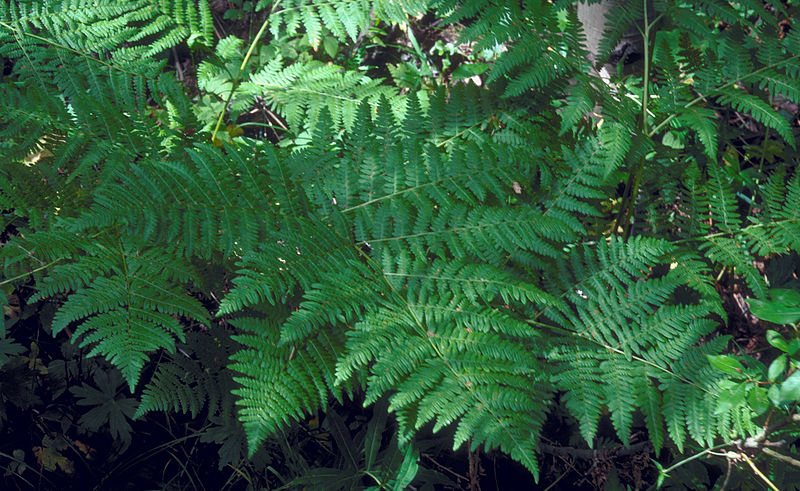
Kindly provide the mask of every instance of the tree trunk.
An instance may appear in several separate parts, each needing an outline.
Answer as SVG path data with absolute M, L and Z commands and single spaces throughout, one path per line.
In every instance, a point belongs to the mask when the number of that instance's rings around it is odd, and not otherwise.
M 600 53 L 600 46 L 604 31 L 609 25 L 609 14 L 612 8 L 627 0 L 604 0 L 598 3 L 588 4 L 581 1 L 577 7 L 577 17 L 583 25 L 586 41 L 586 47 L 589 52 L 589 57 L 602 78 L 608 82 L 611 73 L 616 72 L 618 62 L 623 62 L 623 73 L 634 73 L 643 54 L 642 36 L 634 26 L 626 33 L 610 53 Z M 652 14 L 652 6 L 648 0 L 648 7 Z

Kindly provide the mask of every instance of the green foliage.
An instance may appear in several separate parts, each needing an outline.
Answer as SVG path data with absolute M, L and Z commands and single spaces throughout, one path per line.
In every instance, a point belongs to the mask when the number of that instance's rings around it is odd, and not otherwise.
M 382 84 L 382 79 L 373 79 L 362 72 L 315 60 L 308 56 L 302 56 L 293 60 L 285 60 L 281 54 L 274 54 L 275 49 L 264 49 L 272 56 L 264 56 L 265 63 L 249 76 L 248 80 L 236 85 L 229 110 L 237 114 L 250 109 L 256 100 L 285 119 L 290 129 L 297 133 L 304 129 L 313 130 L 320 117 L 321 110 L 326 107 L 337 127 L 352 128 L 359 105 L 366 104 L 376 107 L 380 97 L 386 97 L 399 112 L 404 106 L 405 98 L 400 96 L 395 88 Z M 198 82 L 201 89 L 225 99 L 234 85 L 233 75 L 242 61 L 241 40 L 229 37 L 220 41 L 216 49 L 217 59 L 203 61 L 200 66 Z
M 382 444 L 382 436 L 387 430 L 387 402 L 383 400 L 375 404 L 373 416 L 361 430 L 354 434 L 348 428 L 344 419 L 334 410 L 328 411 L 322 427 L 329 431 L 339 457 L 335 467 L 321 467 L 309 468 L 301 475 L 286 484 L 286 486 L 304 486 L 310 489 L 333 490 L 362 488 L 367 481 L 371 486 L 366 489 L 387 489 L 398 490 L 407 489 L 413 480 L 420 484 L 453 484 L 442 475 L 434 471 L 419 472 L 419 456 L 413 445 L 399 445 L 395 435 L 386 445 Z
M 279 4 L 265 0 L 259 0 L 256 5 L 256 10 L 260 10 L 270 8 L 270 30 L 275 38 L 285 34 L 292 36 L 296 35 L 304 30 L 309 44 L 317 48 L 324 34 L 330 33 L 343 41 L 347 40 L 356 41 L 361 33 L 369 28 L 376 18 L 386 22 L 403 23 L 407 22 L 409 16 L 419 15 L 427 9 L 430 2 L 426 0 L 376 0 L 372 1 L 350 0 L 321 1 L 307 0 L 288 0 Z
M 184 283 L 190 280 L 191 269 L 186 265 L 164 257 L 153 251 L 134 250 L 121 244 L 96 236 L 91 243 L 84 237 L 73 235 L 72 240 L 78 243 L 77 261 L 53 267 L 34 299 L 42 298 L 66 291 L 75 290 L 53 318 L 52 329 L 55 335 L 75 321 L 80 321 L 73 334 L 75 339 L 81 339 L 81 346 L 93 346 L 91 354 L 102 354 L 120 369 L 131 389 L 135 386 L 147 358 L 146 353 L 163 347 L 174 352 L 174 338 L 184 339 L 183 327 L 177 316 L 207 323 L 205 309 L 185 292 L 167 285 L 171 283 Z M 36 254 L 36 247 L 17 246 Z
M 54 61 L 65 61 L 63 57 L 72 52 L 87 61 L 97 56 L 103 57 L 111 52 L 109 63 L 131 69 L 151 68 L 152 57 L 188 39 L 208 45 L 212 43 L 213 31 L 212 17 L 208 2 L 195 0 L 138 0 L 127 2 L 97 2 L 86 0 L 55 0 L 47 2 L 27 1 L 0 4 L 0 18 L 4 24 L 0 40 L 2 55 L 16 58 L 24 55 L 26 67 L 22 68 L 32 77 L 45 71 L 55 74 L 60 71 Z M 39 37 L 40 32 L 48 35 Z
M 760 2 L 658 2 L 615 11 L 621 21 L 610 26 L 602 48 L 609 56 L 621 35 L 638 25 L 648 46 L 643 72 L 604 81 L 592 76 L 576 11 L 570 2 L 259 2 L 254 7 L 273 39 L 248 45 L 235 35 L 216 40 L 209 2 L 51 1 L 0 6 L 0 53 L 10 65 L 0 96 L 11 117 L 0 131 L 0 208 L 13 226 L 0 254 L 8 282 L 32 278 L 33 302 L 49 298 L 58 308 L 49 326 L 54 336 L 64 331 L 118 368 L 132 392 L 145 373 L 138 410 L 127 397 L 116 410 L 118 381 L 99 371 L 94 387 L 73 388 L 80 404 L 95 405 L 78 424 L 91 431 L 108 421 L 119 439 L 129 439 L 126 418 L 160 410 L 207 416 L 218 434 L 242 435 L 232 416 L 235 406 L 251 455 L 278 432 L 356 393 L 396 415 L 398 440 L 382 446 L 383 408 L 361 436 L 351 439 L 338 415 L 329 412 L 326 424 L 350 460 L 338 470 L 318 469 L 296 483 L 349 480 L 355 485 L 369 474 L 379 486 L 403 488 L 418 469 L 413 438 L 426 428 L 454 430 L 453 446 L 498 448 L 539 476 L 539 446 L 547 416 L 566 406 L 587 446 L 597 447 L 606 417 L 623 446 L 643 424 L 656 452 L 667 448 L 675 454 L 757 438 L 767 406 L 781 412 L 798 400 L 796 348 L 775 331 L 766 338 L 780 353 L 770 367 L 726 354 L 729 338 L 719 334 L 727 319 L 720 292 L 738 291 L 764 299 L 776 280 L 765 273 L 771 261 L 800 253 L 800 173 L 795 172 L 795 128 L 774 107 L 778 99 L 799 103 L 797 33 L 779 34 L 778 20 L 791 17 L 777 3 L 767 10 Z M 379 21 L 403 24 L 412 47 L 417 43 L 408 19 L 429 8 L 450 23 L 465 23 L 460 40 L 500 53 L 479 86 L 463 84 L 413 92 L 394 87 L 373 72 L 327 63 L 315 51 L 326 34 L 359 43 L 361 34 Z M 191 99 L 158 58 L 183 41 L 214 47 L 198 65 L 198 97 Z M 238 119 L 255 108 L 285 126 L 285 138 L 277 144 L 237 135 Z M 208 142 L 219 113 L 229 119 L 227 139 Z M 762 145 L 760 157 L 738 144 L 756 128 Z M 238 461 L 240 445 L 234 438 L 220 463 Z M 19 350 L 2 338 L 3 357 Z M 147 370 L 152 353 L 160 353 L 158 365 Z
M 118 371 L 111 371 L 107 372 L 98 370 L 95 374 L 94 381 L 97 387 L 93 387 L 84 383 L 80 387 L 76 386 L 69 389 L 76 397 L 78 406 L 94 406 L 80 417 L 78 423 L 83 431 L 96 431 L 107 424 L 113 437 L 121 441 L 126 445 L 131 443 L 131 427 L 128 421 L 133 415 L 136 404 L 136 399 L 124 397 L 119 388 L 123 381 Z
M 218 416 L 225 420 L 233 418 L 233 404 L 229 394 L 236 386 L 227 370 L 225 356 L 236 348 L 227 331 L 217 328 L 213 328 L 206 332 L 192 332 L 187 334 L 185 343 L 178 346 L 177 351 L 159 364 L 151 379 L 144 388 L 140 403 L 133 418 L 138 418 L 152 411 L 177 412 L 189 413 L 194 419 L 204 408 L 209 417 Z

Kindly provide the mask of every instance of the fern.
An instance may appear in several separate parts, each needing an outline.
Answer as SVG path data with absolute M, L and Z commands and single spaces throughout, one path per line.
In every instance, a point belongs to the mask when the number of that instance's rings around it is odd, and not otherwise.
M 746 113 L 750 115 L 757 121 L 774 130 L 791 145 L 795 146 L 795 138 L 791 129 L 787 121 L 779 115 L 770 107 L 759 98 L 749 94 L 743 93 L 735 89 L 726 89 L 721 91 L 719 98 L 720 102 L 724 104 L 729 104 L 738 110 Z
M 696 133 L 699 140 L 703 146 L 705 153 L 708 157 L 710 162 L 715 162 L 717 158 L 717 149 L 718 145 L 716 124 L 712 121 L 715 117 L 713 111 L 705 108 L 700 108 L 693 106 L 684 110 L 679 117 L 681 122 L 685 122 L 686 126 L 693 129 Z
M 618 168 L 630 149 L 631 141 L 631 136 L 626 126 L 615 122 L 608 122 L 599 129 L 598 133 L 603 150 L 602 155 L 602 159 L 604 162 L 604 174 L 608 175 Z
M 788 151 L 764 162 L 732 165 L 724 114 L 738 112 L 794 145 L 794 130 L 770 104 L 777 98 L 798 99 L 795 34 L 777 35 L 778 7 L 764 9 L 760 2 L 658 2 L 648 15 L 653 71 L 605 83 L 590 77 L 577 15 L 567 2 L 260 2 L 256 7 L 273 33 L 268 45 L 254 44 L 244 83 L 236 80 L 246 43 L 234 37 L 224 37 L 198 66 L 200 97 L 192 100 L 156 58 L 159 53 L 187 40 L 215 45 L 208 2 L 49 1 L 0 5 L 0 54 L 11 63 L 0 96 L 10 115 L 1 131 L 0 206 L 14 227 L 0 254 L 8 282 L 31 277 L 37 290 L 30 302 L 52 297 L 58 305 L 52 325 L 118 366 L 132 391 L 146 372 L 138 418 L 154 410 L 204 414 L 217 425 L 207 439 L 234 432 L 226 459 L 237 460 L 241 434 L 230 418 L 235 406 L 252 455 L 274 433 L 343 397 L 364 391 L 368 405 L 386 399 L 398 420 L 401 440 L 408 443 L 423 426 L 454 428 L 454 446 L 500 448 L 537 475 L 544 421 L 562 399 L 588 446 L 597 446 L 605 417 L 626 446 L 641 419 L 655 448 L 709 446 L 754 434 L 762 423 L 752 406 L 716 404 L 731 377 L 709 366 L 707 357 L 724 351 L 729 338 L 712 335 L 726 317 L 717 289 L 721 270 L 761 297 L 769 286 L 757 262 L 800 251 L 800 178 Z M 292 55 L 286 40 L 302 34 L 313 50 L 328 35 L 353 41 L 378 21 L 404 24 L 429 7 L 463 28 L 462 39 L 476 50 L 504 45 L 482 87 L 464 84 L 407 94 L 366 72 L 322 63 L 312 52 Z M 288 121 L 290 137 L 277 144 L 235 137 L 220 146 L 207 142 L 211 109 L 238 115 L 258 104 Z M 606 35 L 607 49 L 645 13 L 631 8 Z M 151 353 L 165 350 L 154 370 L 144 370 Z M 210 311 L 226 326 L 210 329 Z
M 319 46 L 324 34 L 329 32 L 342 41 L 349 39 L 353 41 L 374 22 L 373 18 L 396 23 L 406 23 L 409 16 L 418 15 L 428 8 L 429 2 L 425 0 L 376 0 L 368 2 L 353 0 L 319 1 L 310 0 L 291 0 L 280 4 L 279 8 L 272 7 L 270 18 L 270 29 L 274 38 L 284 33 L 293 36 L 299 34 L 303 28 L 309 44 L 315 47 Z M 256 10 L 261 10 L 271 6 L 272 2 L 261 0 L 256 5 Z
M 176 352 L 168 356 L 167 360 L 159 364 L 153 376 L 144 389 L 140 403 L 133 417 L 138 418 L 152 411 L 177 412 L 189 413 L 195 418 L 203 409 L 210 416 L 218 415 L 224 420 L 234 419 L 232 392 L 236 387 L 230 372 L 226 370 L 226 360 L 223 355 L 232 353 L 236 347 L 228 332 L 223 329 L 213 328 L 204 332 L 191 332 L 186 334 L 186 342 L 181 344 Z
M 335 122 L 345 128 L 351 129 L 355 119 L 358 106 L 365 103 L 377 107 L 380 97 L 385 97 L 395 107 L 402 106 L 405 100 L 398 95 L 395 89 L 381 84 L 381 79 L 373 79 L 355 71 L 346 71 L 341 67 L 312 60 L 297 60 L 285 67 L 284 60 L 278 55 L 261 69 L 252 75 L 249 81 L 241 85 L 238 90 L 241 95 L 259 94 L 285 118 L 292 128 L 300 128 L 304 125 L 312 131 L 319 118 L 322 108 L 326 108 Z
M 181 265 L 151 252 L 143 252 L 107 242 L 84 247 L 84 253 L 97 258 L 95 266 L 108 271 L 107 275 L 100 276 L 94 268 L 83 273 L 96 276 L 76 290 L 63 305 L 54 318 L 52 328 L 55 335 L 74 321 L 80 321 L 72 335 L 81 340 L 81 346 L 92 345 L 90 355 L 101 354 L 119 368 L 132 390 L 136 384 L 148 352 L 163 348 L 174 351 L 174 338 L 184 341 L 183 326 L 174 316 L 183 316 L 207 324 L 206 311 L 198 302 L 181 291 L 167 286 L 171 283 L 188 281 L 191 274 L 187 265 Z M 51 293 L 74 285 L 79 279 L 61 276 L 70 275 L 75 268 L 67 266 L 60 268 L 56 267 L 49 276 Z
M 325 408 L 333 385 L 336 358 L 342 347 L 342 339 L 320 330 L 315 336 L 291 350 L 275 350 L 279 332 L 277 323 L 267 318 L 240 318 L 230 321 L 244 332 L 234 338 L 246 347 L 232 356 L 232 369 L 243 375 L 234 379 L 242 386 L 232 392 L 239 397 L 237 404 L 241 406 L 239 416 L 245 429 L 251 455 L 270 434 L 292 421 L 318 408 Z
M 490 82 L 509 76 L 510 80 L 505 90 L 505 96 L 519 96 L 533 89 L 542 89 L 567 80 L 572 74 L 588 69 L 588 63 L 581 58 L 585 54 L 582 35 L 579 30 L 579 24 L 573 10 L 569 9 L 566 25 L 560 31 L 552 28 L 558 24 L 558 16 L 562 7 L 548 2 L 533 1 L 516 4 L 495 1 L 462 5 L 449 0 L 443 0 L 435 4 L 439 11 L 450 14 L 445 18 L 450 22 L 457 22 L 474 17 L 478 19 L 462 32 L 462 39 L 466 41 L 476 41 L 476 49 L 484 49 L 508 43 L 513 47 L 498 59 L 486 78 Z M 579 56 L 564 56 L 568 52 Z M 531 19 L 530 23 L 522 19 Z
M 672 247 L 664 242 L 640 239 L 623 243 L 612 240 L 607 246 L 603 242 L 596 251 L 588 249 L 568 263 L 573 274 L 564 269 L 552 276 L 562 281 L 553 287 L 569 288 L 562 294 L 565 305 L 544 312 L 556 325 L 573 335 L 555 342 L 549 357 L 556 365 L 552 380 L 565 394 L 566 405 L 581 424 L 581 434 L 591 445 L 602 409 L 608 406 L 614 426 L 623 442 L 628 441 L 634 409 L 643 411 L 657 450 L 663 437 L 660 400 L 671 403 L 669 392 L 661 393 L 668 384 L 690 382 L 701 390 L 693 396 L 704 401 L 704 391 L 714 391 L 713 377 L 696 379 L 679 369 L 694 343 L 713 329 L 715 323 L 707 316 L 715 310 L 713 292 L 707 292 L 696 305 L 671 305 L 667 302 L 684 283 L 689 263 L 683 263 L 683 271 L 672 269 L 662 276 L 648 277 L 657 259 L 671 253 Z M 684 442 L 680 434 L 684 427 L 709 429 L 710 439 L 716 434 L 727 434 L 724 420 L 716 421 L 710 412 L 677 415 L 666 421 L 670 436 L 680 446 Z M 708 440 L 707 435 L 689 431 L 701 445 Z M 638 281 L 631 283 L 630 277 L 639 277 Z
M 194 38 L 207 45 L 213 44 L 213 22 L 208 2 L 193 0 L 167 0 L 157 3 L 146 0 L 126 2 L 107 0 L 99 2 L 83 0 L 62 0 L 46 2 L 13 2 L 0 4 L 0 20 L 4 22 L 0 43 L 4 53 L 16 57 L 21 55 L 19 49 L 27 50 L 28 62 L 39 59 L 38 50 L 30 51 L 30 44 L 41 42 L 57 49 L 69 49 L 84 56 L 103 59 L 110 51 L 112 64 L 137 71 L 147 69 L 149 74 L 153 73 L 152 57 L 190 38 Z M 57 73 L 57 67 L 46 62 L 28 66 L 40 74 L 45 69 Z M 46 32 L 48 37 L 42 37 L 35 34 L 39 30 Z

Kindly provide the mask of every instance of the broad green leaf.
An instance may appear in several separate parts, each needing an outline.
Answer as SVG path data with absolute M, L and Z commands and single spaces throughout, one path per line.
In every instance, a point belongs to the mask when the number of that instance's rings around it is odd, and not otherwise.
M 773 289 L 769 291 L 770 296 L 770 300 L 766 300 L 752 299 L 748 300 L 751 312 L 760 319 L 779 324 L 793 324 L 800 321 L 800 293 L 794 290 L 782 289 Z
M 751 409 L 759 416 L 769 409 L 770 404 L 766 388 L 756 386 L 751 389 L 747 396 L 747 401 Z
M 339 52 L 339 44 L 336 38 L 332 36 L 326 36 L 323 42 L 323 47 L 326 53 L 332 59 L 336 57 Z
M 717 402 L 717 407 L 714 414 L 723 414 L 740 405 L 745 402 L 747 387 L 747 383 L 742 383 L 733 389 L 720 392 Z
M 795 371 L 792 375 L 787 378 L 780 388 L 780 398 L 781 402 L 787 402 L 800 400 L 800 371 Z
M 710 365 L 720 371 L 732 375 L 740 375 L 744 372 L 744 367 L 735 357 L 728 355 L 707 355 Z
M 780 389 L 778 385 L 773 385 L 768 389 L 767 396 L 774 406 L 778 406 L 781 402 L 780 397 Z
M 747 378 L 754 379 L 758 379 L 762 377 L 765 372 L 767 367 L 761 361 L 750 356 L 744 356 L 739 360 L 743 362 L 746 368 L 744 374 Z
M 771 363 L 768 370 L 767 374 L 768 380 L 773 381 L 777 380 L 783 373 L 786 368 L 787 354 L 782 354 Z
M 789 352 L 789 346 L 781 334 L 776 331 L 772 330 L 768 330 L 766 333 L 766 338 L 770 345 L 784 352 Z
M 413 446 L 409 444 L 406 447 L 403 461 L 397 474 L 397 479 L 393 487 L 394 490 L 398 491 L 407 489 L 416 476 L 419 469 L 417 454 Z
M 381 444 L 382 435 L 385 429 L 388 410 L 388 398 L 383 398 L 376 403 L 373 409 L 373 415 L 367 426 L 366 435 L 364 443 L 365 469 L 371 470 L 373 465 L 376 460 Z
M 455 80 L 469 78 L 484 73 L 489 67 L 489 65 L 485 63 L 472 63 L 470 64 L 464 64 L 457 67 L 452 73 L 452 79 Z
M 667 131 L 662 138 L 662 144 L 670 148 L 681 149 L 685 147 L 685 146 L 679 134 L 671 131 Z
M 789 305 L 793 305 L 800 306 L 800 291 L 789 289 L 770 289 L 770 296 L 774 301 Z

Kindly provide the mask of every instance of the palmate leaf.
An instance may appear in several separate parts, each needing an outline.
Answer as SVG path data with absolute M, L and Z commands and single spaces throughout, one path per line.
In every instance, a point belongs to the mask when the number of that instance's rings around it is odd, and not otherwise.
M 25 347 L 15 342 L 11 339 L 5 338 L 5 333 L 3 333 L 3 336 L 0 340 L 0 369 L 4 365 L 14 356 L 24 352 L 25 351 Z
M 118 372 L 114 370 L 105 371 L 97 370 L 94 376 L 94 381 L 96 388 L 85 383 L 70 388 L 70 392 L 78 398 L 77 402 L 78 406 L 94 406 L 81 416 L 77 424 L 85 431 L 96 431 L 108 424 L 112 436 L 127 445 L 131 442 L 131 435 L 132 429 L 128 421 L 133 417 L 137 400 L 126 397 L 120 392 L 119 387 L 124 381 Z

